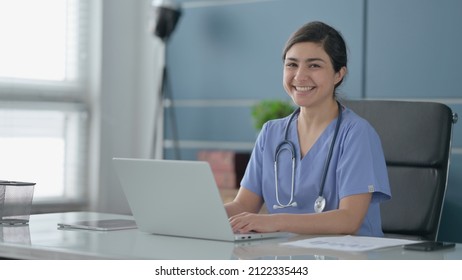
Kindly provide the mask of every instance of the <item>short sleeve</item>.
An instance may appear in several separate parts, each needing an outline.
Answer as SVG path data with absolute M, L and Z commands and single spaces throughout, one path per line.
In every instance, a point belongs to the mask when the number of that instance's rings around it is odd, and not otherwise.
M 359 119 L 359 121 L 349 124 L 346 128 L 348 131 L 344 135 L 344 139 L 338 164 L 337 173 L 339 188 L 339 194 L 340 198 L 351 195 L 363 193 L 373 193 L 372 202 L 381 202 L 391 198 L 389 186 L 387 170 L 380 139 L 378 135 L 371 125 L 363 119 Z
M 243 177 L 241 181 L 241 186 L 255 193 L 260 196 L 262 196 L 262 183 L 263 155 L 267 131 L 267 127 L 268 123 L 265 123 L 262 128 L 258 136 L 250 158 L 248 163 Z

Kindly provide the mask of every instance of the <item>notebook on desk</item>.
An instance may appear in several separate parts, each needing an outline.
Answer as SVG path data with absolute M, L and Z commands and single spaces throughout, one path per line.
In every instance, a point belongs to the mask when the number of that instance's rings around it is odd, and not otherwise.
M 228 241 L 235 241 L 278 237 L 286 235 L 286 233 L 260 233 L 238 234 L 233 233 L 211 169 L 207 162 L 193 161 L 158 160 L 113 158 L 113 162 L 122 187 L 133 215 L 140 230 L 149 233 L 165 235 Z

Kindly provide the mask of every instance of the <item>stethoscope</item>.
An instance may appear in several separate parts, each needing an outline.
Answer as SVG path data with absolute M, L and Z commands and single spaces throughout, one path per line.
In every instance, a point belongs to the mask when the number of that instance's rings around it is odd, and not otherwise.
M 296 207 L 297 203 L 294 199 L 294 187 L 295 169 L 296 155 L 295 150 L 295 146 L 292 142 L 288 140 L 288 133 L 290 124 L 296 115 L 300 112 L 300 108 L 297 108 L 292 114 L 285 129 L 284 140 L 276 147 L 274 163 L 275 183 L 276 198 L 277 204 L 273 205 L 273 209 L 280 209 L 290 207 Z M 278 180 L 278 158 L 280 153 L 285 150 L 287 150 L 291 153 L 292 165 L 291 188 L 291 193 L 289 202 L 285 204 L 282 204 L 279 199 Z M 315 200 L 314 207 L 314 211 L 317 213 L 321 213 L 324 209 L 326 204 L 326 200 L 323 195 L 324 188 L 329 166 L 330 160 L 331 160 L 334 146 L 342 119 L 342 110 L 341 105 L 337 101 L 339 114 L 335 129 L 333 138 L 331 142 L 324 166 L 318 198 Z

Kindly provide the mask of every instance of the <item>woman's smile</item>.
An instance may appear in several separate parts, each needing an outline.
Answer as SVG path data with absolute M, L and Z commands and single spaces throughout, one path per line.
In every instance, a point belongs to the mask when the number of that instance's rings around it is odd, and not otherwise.
M 294 86 L 294 89 L 298 92 L 307 92 L 311 91 L 316 87 L 312 86 Z

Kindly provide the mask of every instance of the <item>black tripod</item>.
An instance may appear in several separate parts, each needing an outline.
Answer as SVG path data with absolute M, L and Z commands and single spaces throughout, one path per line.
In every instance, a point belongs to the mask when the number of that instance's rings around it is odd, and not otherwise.
M 164 64 L 162 72 L 162 76 L 157 105 L 155 112 L 153 135 L 153 142 L 151 154 L 152 159 L 158 157 L 156 153 L 158 142 L 162 143 L 164 128 L 164 121 L 162 117 L 164 114 L 164 108 L 167 106 L 170 113 L 170 120 L 174 152 L 176 159 L 180 159 L 180 154 L 178 142 L 178 133 L 174 108 L 172 91 L 169 83 L 167 65 L 167 42 L 171 34 L 174 30 L 181 14 L 179 7 L 172 5 L 164 5 L 161 1 L 158 5 L 154 5 L 156 17 L 155 18 L 155 26 L 153 30 L 154 35 L 158 36 L 164 42 Z
M 153 134 L 153 140 L 154 142 L 152 152 L 152 158 L 156 158 L 156 145 L 158 140 L 162 140 L 163 136 L 163 123 L 167 122 L 161 117 L 164 115 L 164 110 L 167 106 L 169 114 L 170 125 L 172 137 L 175 159 L 181 159 L 180 151 L 178 141 L 178 133 L 176 117 L 174 104 L 173 97 L 170 84 L 168 78 L 168 72 L 166 64 L 164 64 L 162 75 L 161 85 L 158 98 L 157 107 L 155 111 L 154 125 Z

